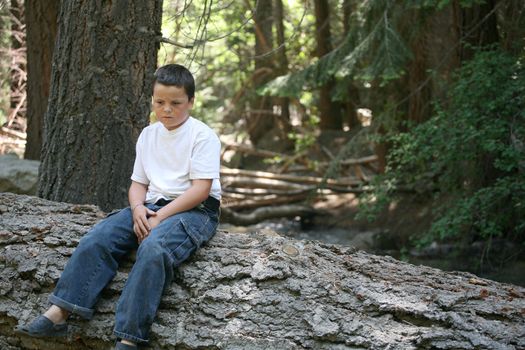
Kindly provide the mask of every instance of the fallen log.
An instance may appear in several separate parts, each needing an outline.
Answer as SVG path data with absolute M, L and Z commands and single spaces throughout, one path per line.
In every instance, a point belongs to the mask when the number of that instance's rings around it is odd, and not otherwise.
M 342 187 L 349 186 L 347 187 L 363 185 L 363 182 L 357 179 L 346 179 L 340 178 L 336 180 L 332 179 L 327 179 L 320 177 L 291 175 L 285 174 L 277 174 L 269 172 L 247 170 L 241 169 L 231 169 L 222 167 L 221 170 L 221 176 L 240 177 L 251 177 L 259 179 L 267 179 L 275 181 L 288 181 L 296 184 L 313 185 L 323 185 L 327 187 L 331 185 Z
M 24 132 L 17 131 L 3 126 L 1 127 L 0 128 L 0 134 L 1 134 L 5 135 L 25 141 L 26 139 L 27 134 Z
M 177 277 L 164 296 L 151 335 L 151 349 L 463 349 L 525 349 L 525 288 L 479 278 L 469 273 L 457 272 L 449 273 L 425 266 L 416 266 L 387 257 L 376 256 L 346 247 L 311 241 L 297 241 L 266 232 L 237 234 L 221 231 L 190 260 L 177 269 Z M 111 347 L 114 308 L 133 259 L 123 265 L 115 280 L 104 290 L 92 321 L 72 319 L 73 335 L 68 339 L 35 339 L 13 334 L 13 327 L 30 320 L 44 310 L 47 298 L 78 241 L 92 225 L 105 215 L 94 206 L 51 202 L 34 197 L 0 193 L 0 348 L 4 350 L 27 349 L 106 349 Z
M 338 186 L 333 184 L 323 185 L 315 186 L 317 185 L 307 185 L 286 181 L 262 178 L 238 177 L 231 177 L 223 176 L 221 179 L 221 183 L 226 193 L 231 188 L 262 189 L 266 189 L 269 191 L 276 191 L 293 193 L 298 191 L 307 192 L 316 192 L 321 194 L 327 189 L 334 192 L 345 193 L 361 193 L 365 190 L 363 186 L 357 187 L 348 187 L 345 185 Z
M 262 207 L 266 207 L 266 209 L 274 211 L 277 214 L 271 218 L 280 217 L 289 217 L 286 211 L 280 210 L 282 211 L 276 210 L 278 205 L 284 205 L 286 208 L 286 204 L 296 203 L 307 200 L 309 197 L 308 193 L 286 196 L 270 195 L 255 199 L 245 198 L 241 201 L 239 201 L 224 205 L 224 208 L 228 208 L 230 210 L 240 210 L 258 208 Z M 268 218 L 262 218 L 258 221 L 266 220 Z M 279 212 L 283 213 L 282 215 L 278 216 Z
M 226 144 L 221 154 L 221 160 L 223 159 L 225 153 L 231 150 L 237 151 L 241 153 L 249 154 L 265 158 L 279 158 L 283 160 L 285 164 L 282 167 L 279 172 L 281 173 L 286 171 L 291 164 L 299 158 L 308 156 L 308 153 L 304 152 L 293 155 L 288 155 L 272 151 L 257 149 L 247 145 L 239 144 Z M 346 159 L 340 162 L 341 165 L 362 165 L 377 162 L 378 158 L 376 155 L 364 156 L 366 157 Z M 322 149 L 328 156 L 331 161 L 335 157 L 324 147 Z M 319 162 L 319 165 L 323 167 L 328 166 L 331 162 Z
M 257 188 L 264 189 L 289 190 L 308 190 L 315 189 L 315 186 L 309 186 L 302 184 L 289 182 L 276 179 L 261 178 L 257 178 L 245 177 L 241 176 L 233 177 L 221 175 L 221 183 L 225 188 L 232 187 L 249 188 L 253 189 Z
M 221 161 L 223 160 L 224 156 L 228 151 L 232 150 L 247 154 L 249 154 L 265 158 L 272 158 L 277 157 L 285 159 L 289 158 L 289 156 L 279 153 L 271 151 L 263 150 L 256 149 L 250 146 L 241 144 L 226 144 L 223 149 L 221 153 Z
M 244 197 L 262 196 L 273 195 L 298 195 L 306 193 L 310 193 L 311 188 L 295 190 L 290 190 L 268 189 L 256 188 L 252 189 L 248 188 L 241 188 L 229 186 L 222 189 L 223 195 L 228 195 L 236 194 L 241 195 Z M 323 193 L 332 193 L 328 190 L 324 190 Z
M 278 218 L 294 218 L 298 216 L 302 217 L 311 216 L 316 214 L 315 210 L 309 206 L 296 204 L 289 204 L 285 205 L 280 205 L 268 207 L 260 207 L 249 213 L 242 213 L 236 212 L 228 207 L 221 208 L 221 220 L 222 220 L 228 223 L 240 226 L 248 226 L 267 220 Z

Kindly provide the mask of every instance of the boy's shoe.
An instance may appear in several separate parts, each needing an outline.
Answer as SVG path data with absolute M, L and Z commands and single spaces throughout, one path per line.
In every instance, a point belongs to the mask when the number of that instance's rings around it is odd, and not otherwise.
M 115 350 L 136 350 L 138 349 L 137 345 L 130 345 L 122 343 L 119 341 L 117 341 L 115 348 Z
M 18 326 L 15 328 L 15 332 L 27 335 L 34 337 L 63 337 L 67 336 L 68 327 L 66 323 L 60 324 L 55 324 L 45 316 L 41 315 L 28 325 Z

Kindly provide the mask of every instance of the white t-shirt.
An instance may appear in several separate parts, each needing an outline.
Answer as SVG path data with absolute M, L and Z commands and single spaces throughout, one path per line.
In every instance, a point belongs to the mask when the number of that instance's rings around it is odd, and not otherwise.
M 189 117 L 187 121 L 177 129 L 170 131 L 166 129 L 162 123 L 157 122 L 143 129 L 136 144 L 136 156 L 131 180 L 148 185 L 146 203 L 154 203 L 161 198 L 168 199 L 173 199 L 180 195 L 190 188 L 192 179 L 213 179 L 211 188 L 210 195 L 219 200 L 221 199 L 220 172 L 220 155 L 221 147 L 220 140 L 212 129 L 199 120 Z

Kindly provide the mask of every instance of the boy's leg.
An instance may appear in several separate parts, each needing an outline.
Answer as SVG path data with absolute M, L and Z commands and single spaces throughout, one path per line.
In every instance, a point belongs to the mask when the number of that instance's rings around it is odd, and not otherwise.
M 93 307 L 96 302 L 101 291 L 112 279 L 115 275 L 121 258 L 128 252 L 137 247 L 137 239 L 132 228 L 132 214 L 130 208 L 126 208 L 109 216 L 92 228 L 88 234 L 81 239 L 78 246 L 69 260 L 61 276 L 53 293 L 49 299 L 51 303 L 70 312 L 75 313 L 84 318 L 91 318 L 93 313 Z
M 207 241 L 214 235 L 218 222 L 217 214 L 201 209 L 196 209 L 177 214 L 162 221 L 139 246 L 135 263 L 131 271 L 117 306 L 114 332 L 117 337 L 135 342 L 147 342 L 149 330 L 157 311 L 164 288 L 170 283 L 173 277 L 174 268 L 184 261 L 203 243 Z

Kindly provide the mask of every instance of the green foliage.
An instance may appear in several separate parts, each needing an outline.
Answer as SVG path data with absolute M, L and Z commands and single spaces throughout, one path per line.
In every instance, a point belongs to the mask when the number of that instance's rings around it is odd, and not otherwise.
M 412 54 L 397 29 L 404 20 L 403 16 L 404 12 L 399 9 L 403 6 L 391 1 L 380 1 L 364 2 L 353 15 L 353 25 L 339 46 L 326 55 L 314 61 L 303 69 L 275 79 L 259 90 L 258 93 L 279 96 L 297 96 L 301 91 L 318 88 L 334 77 L 339 84 L 334 100 L 343 100 L 347 85 L 351 83 L 353 79 L 369 80 L 378 79 L 384 84 L 391 80 L 399 79 L 405 72 L 405 66 Z
M 299 153 L 308 150 L 311 146 L 315 144 L 317 140 L 317 136 L 316 132 L 318 123 L 319 125 L 319 120 L 316 116 L 312 115 L 303 125 L 301 132 L 294 131 L 288 134 L 288 138 L 294 142 L 295 148 L 295 153 Z
M 332 100 L 345 101 L 348 97 L 348 87 L 352 85 L 356 86 L 372 84 L 376 89 L 376 96 L 379 90 L 406 75 L 408 64 L 413 58 L 412 45 L 420 33 L 425 31 L 424 19 L 438 12 L 447 6 L 452 6 L 451 0 L 412 0 L 403 2 L 386 0 L 355 1 L 350 20 L 350 28 L 333 50 L 321 58 L 314 58 L 298 69 L 291 69 L 290 73 L 276 78 L 258 90 L 258 94 L 287 97 L 297 97 L 301 91 L 313 91 L 333 79 L 336 83 Z M 487 2 L 484 0 L 460 0 L 458 4 L 462 7 L 470 7 Z M 377 110 L 373 113 L 383 112 Z
M 159 65 L 176 62 L 188 66 L 196 79 L 196 102 L 192 113 L 197 117 L 213 125 L 227 133 L 236 133 L 238 143 L 247 135 L 243 123 L 246 107 L 255 94 L 253 79 L 256 58 L 254 53 L 255 41 L 253 15 L 254 2 L 232 1 L 212 1 L 198 0 L 188 1 L 164 0 L 162 36 L 192 48 L 183 48 L 169 44 L 162 44 L 159 53 Z M 283 2 L 285 16 L 284 20 L 286 48 L 290 68 L 304 67 L 311 59 L 311 48 L 315 46 L 314 24 L 316 18 L 309 12 L 310 8 L 302 1 L 293 0 Z M 275 57 L 277 53 L 275 49 L 267 53 L 271 57 Z M 308 110 L 309 104 L 304 108 Z
M 183 48 L 169 44 L 162 44 L 159 53 L 159 65 L 170 63 L 178 63 L 187 66 L 194 75 L 196 80 L 196 100 L 192 114 L 210 124 L 217 126 L 225 110 L 228 106 L 228 101 L 236 91 L 242 90 L 244 83 L 249 75 L 252 62 L 243 58 L 253 45 L 253 32 L 245 30 L 250 21 L 251 14 L 242 2 L 222 2 L 196 1 L 184 2 L 172 0 L 164 0 L 163 5 L 163 22 L 162 26 L 163 36 L 188 47 Z
M 396 198 L 399 190 L 408 188 L 433 197 L 442 204 L 436 211 L 436 218 L 428 234 L 420 243 L 424 244 L 436 239 L 486 239 L 496 236 L 516 237 L 525 233 L 525 72 L 523 54 L 519 58 L 495 49 L 481 51 L 461 68 L 446 103 L 436 104 L 436 113 L 432 118 L 407 132 L 389 136 L 388 139 L 393 145 L 385 175 L 376 180 L 375 191 L 366 198 L 361 215 L 371 217 L 387 204 Z
M 424 8 L 425 7 L 436 8 L 441 9 L 445 7 L 450 4 L 451 4 L 452 0 L 412 0 L 408 2 L 411 6 Z M 486 0 L 460 0 L 459 2 L 460 6 L 465 7 L 470 7 L 477 4 L 482 4 L 486 2 Z

